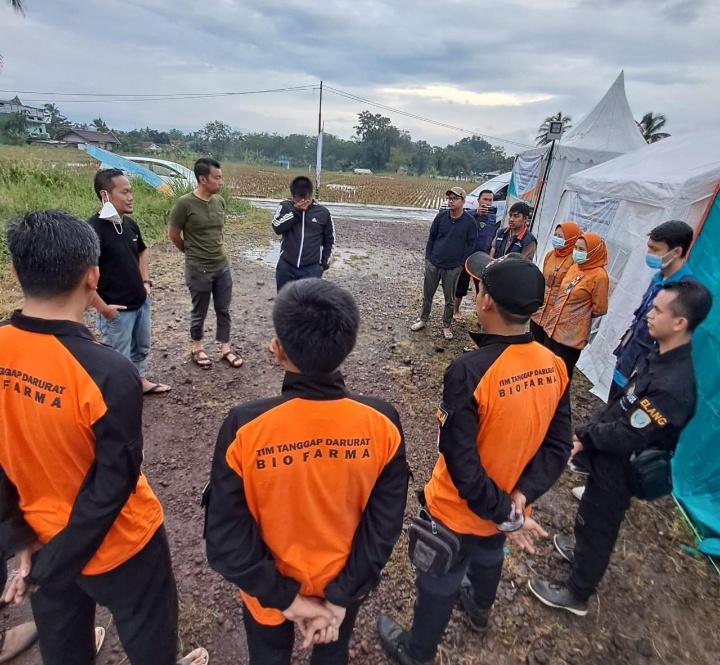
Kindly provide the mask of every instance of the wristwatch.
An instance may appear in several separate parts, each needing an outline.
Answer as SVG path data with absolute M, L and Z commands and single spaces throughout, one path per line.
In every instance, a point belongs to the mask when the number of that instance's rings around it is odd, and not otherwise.
M 152 288 L 153 287 L 153 283 L 152 280 L 143 280 L 143 284 L 146 284 Z

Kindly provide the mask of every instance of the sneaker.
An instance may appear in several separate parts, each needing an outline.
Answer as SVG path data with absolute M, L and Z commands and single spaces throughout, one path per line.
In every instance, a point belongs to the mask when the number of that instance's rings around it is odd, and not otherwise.
M 590 472 L 586 467 L 579 462 L 575 461 L 569 461 L 568 466 L 572 472 L 578 475 L 589 476 Z
M 563 558 L 571 564 L 575 564 L 574 553 L 574 543 L 570 537 L 562 534 L 556 534 L 553 538 L 553 542 L 557 550 Z
M 582 500 L 583 494 L 584 496 L 585 486 L 583 485 L 584 486 L 579 486 L 574 488 L 571 490 L 573 495 L 578 501 Z
M 528 583 L 529 590 L 543 603 L 551 607 L 568 611 L 578 616 L 585 616 L 587 613 L 587 602 L 583 602 L 576 600 L 564 584 L 551 583 L 543 580 L 531 579 Z
M 489 609 L 485 610 L 478 607 L 475 600 L 472 586 L 464 584 L 461 588 L 460 593 L 460 600 L 461 606 L 470 621 L 471 628 L 479 632 L 483 631 L 487 628 L 489 619 Z
M 424 329 L 426 326 L 426 322 L 422 320 L 418 320 L 410 326 L 410 330 L 414 332 Z
M 422 661 L 416 660 L 410 657 L 406 650 L 406 646 L 409 635 L 408 631 L 404 631 L 398 623 L 388 615 L 381 614 L 377 617 L 376 624 L 377 631 L 381 642 L 384 648 L 391 658 L 402 665 L 433 665 L 434 659 L 427 661 Z

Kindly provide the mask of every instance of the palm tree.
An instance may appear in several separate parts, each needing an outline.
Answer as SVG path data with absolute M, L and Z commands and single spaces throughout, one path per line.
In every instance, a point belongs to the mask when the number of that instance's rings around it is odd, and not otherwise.
M 562 112 L 558 112 L 558 113 L 545 119 L 539 129 L 539 132 L 536 138 L 536 146 L 541 146 L 546 145 L 550 142 L 547 136 L 549 131 L 551 122 L 563 122 L 563 134 L 572 127 L 572 121 L 570 116 L 563 116 Z
M 652 111 L 644 114 L 640 122 L 637 123 L 642 134 L 647 143 L 653 143 L 670 136 L 670 134 L 659 131 L 666 125 L 666 116 L 662 114 L 653 115 Z
M 25 13 L 24 0 L 7 0 L 7 2 L 10 6 L 11 9 L 18 13 L 22 15 Z M 2 54 L 0 52 L 0 71 L 2 70 L 3 62 Z

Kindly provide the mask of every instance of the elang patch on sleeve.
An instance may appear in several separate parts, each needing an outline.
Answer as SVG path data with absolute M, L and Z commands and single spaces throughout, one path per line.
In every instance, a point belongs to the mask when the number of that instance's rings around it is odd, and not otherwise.
M 438 407 L 436 416 L 441 428 L 445 425 L 450 415 L 449 410 L 441 403 Z
M 657 426 L 664 427 L 668 422 L 668 420 L 664 414 L 647 398 L 641 398 L 639 402 L 640 406 L 643 410 Z

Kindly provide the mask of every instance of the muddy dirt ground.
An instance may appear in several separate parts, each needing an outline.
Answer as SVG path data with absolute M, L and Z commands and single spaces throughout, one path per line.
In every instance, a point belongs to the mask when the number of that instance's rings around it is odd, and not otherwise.
M 206 347 L 217 363 L 207 372 L 189 363 L 188 325 L 189 299 L 183 282 L 181 256 L 166 243 L 150 249 L 151 272 L 155 282 L 153 310 L 153 349 L 150 359 L 150 378 L 173 384 L 171 394 L 145 399 L 145 471 L 164 507 L 181 601 L 181 636 L 183 652 L 199 644 L 209 649 L 212 665 L 241 665 L 247 661 L 240 603 L 235 590 L 207 566 L 202 537 L 203 517 L 198 500 L 208 477 L 216 433 L 227 411 L 236 403 L 278 393 L 283 375 L 266 349 L 272 334 L 270 315 L 275 291 L 270 226 L 248 229 L 236 221 L 228 234 L 235 279 L 232 342 L 246 360 L 241 370 L 220 364 L 214 343 Z M 489 630 L 483 636 L 472 632 L 459 610 L 454 615 L 436 661 L 445 665 L 567 663 L 572 665 L 682 663 L 720 663 L 720 582 L 705 561 L 683 552 L 679 546 L 693 541 L 670 499 L 650 505 L 636 502 L 628 514 L 609 570 L 584 619 L 539 605 L 526 588 L 529 577 L 536 575 L 560 580 L 568 570 L 548 541 L 540 544 L 535 557 L 509 550 Z M 343 369 L 350 389 L 379 396 L 396 405 L 404 424 L 409 459 L 414 475 L 406 514 L 416 512 L 415 492 L 426 482 L 436 459 L 436 426 L 434 418 L 444 369 L 468 342 L 466 331 L 475 327 L 470 300 L 464 301 L 465 326 L 456 325 L 456 338 L 448 343 L 440 336 L 440 300 L 436 301 L 428 330 L 410 334 L 407 327 L 418 315 L 427 224 L 418 222 L 396 223 L 338 218 L 336 223 L 341 259 L 327 274 L 327 278 L 348 288 L 358 300 L 363 316 L 361 339 Z M 380 611 L 390 613 L 409 626 L 414 595 L 413 576 L 403 535 L 383 575 L 383 581 L 362 608 L 352 642 L 351 663 L 389 663 L 376 637 L 373 620 Z M 566 471 L 554 489 L 536 504 L 535 518 L 551 533 L 571 533 L 576 503 L 570 491 L 579 481 Z M 108 638 L 97 660 L 99 665 L 127 663 L 107 613 L 100 609 L 97 623 L 108 626 Z M 599 405 L 580 375 L 573 386 L 574 419 L 582 422 Z M 28 608 L 3 609 L 2 625 L 10 626 L 29 616 Z M 16 661 L 20 665 L 41 663 L 36 647 Z M 308 654 L 298 651 L 294 662 L 306 663 Z

